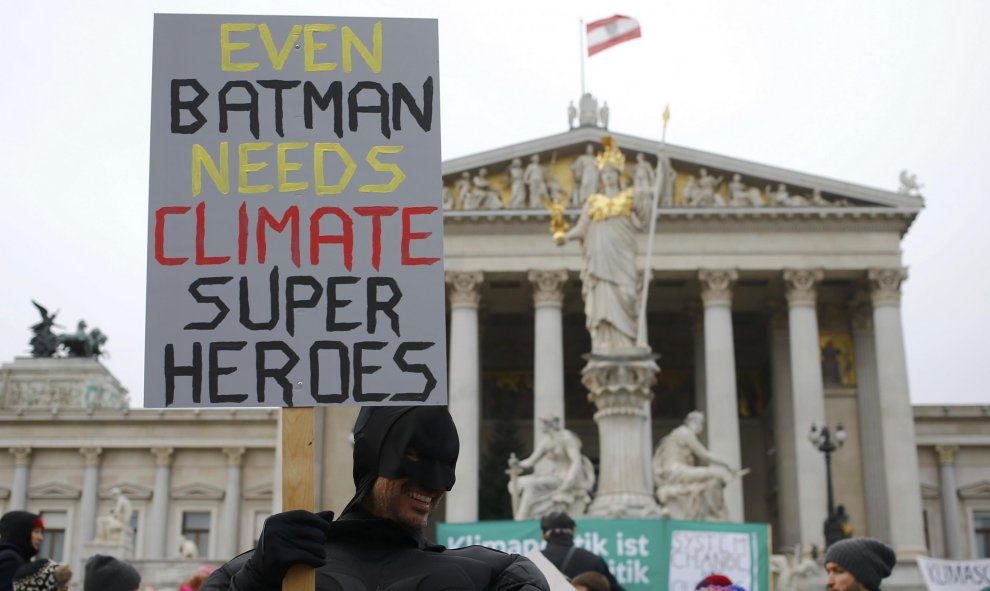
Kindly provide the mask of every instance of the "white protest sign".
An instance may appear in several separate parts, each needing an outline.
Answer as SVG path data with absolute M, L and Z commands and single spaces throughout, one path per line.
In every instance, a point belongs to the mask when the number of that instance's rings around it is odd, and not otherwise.
M 709 531 L 684 529 L 676 529 L 671 532 L 669 562 L 669 572 L 667 589 L 671 591 L 692 591 L 699 581 L 711 574 L 716 573 L 725 575 L 734 583 L 750 591 L 760 591 L 754 587 L 753 573 L 754 568 L 759 562 L 754 554 L 758 546 L 752 538 L 755 534 L 744 532 Z
M 978 560 L 946 560 L 923 557 L 917 557 L 917 561 L 929 591 L 986 591 L 990 586 L 990 559 Z
M 237 407 L 447 403 L 440 155 L 437 24 L 436 20 L 315 17 L 157 14 L 154 34 L 149 194 L 145 398 L 146 407 Z

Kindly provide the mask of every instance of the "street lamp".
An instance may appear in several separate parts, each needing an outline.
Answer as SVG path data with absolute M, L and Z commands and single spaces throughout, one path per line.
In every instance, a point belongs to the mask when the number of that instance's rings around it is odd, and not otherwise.
M 848 518 L 844 513 L 840 516 L 837 512 L 834 501 L 831 465 L 831 454 L 840 448 L 846 442 L 847 434 L 840 422 L 836 427 L 833 436 L 827 425 L 819 427 L 812 422 L 809 438 L 810 442 L 821 452 L 825 454 L 827 486 L 827 517 L 824 523 L 824 531 L 826 547 L 830 546 L 835 542 L 848 537 L 844 526 Z

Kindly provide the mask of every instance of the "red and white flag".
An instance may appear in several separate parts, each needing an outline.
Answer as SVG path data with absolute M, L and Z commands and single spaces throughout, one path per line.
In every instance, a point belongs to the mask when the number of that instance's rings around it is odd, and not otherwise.
M 641 30 L 638 21 L 630 17 L 621 15 L 616 15 L 592 22 L 587 25 L 587 45 L 589 57 L 597 53 L 620 43 L 641 37 Z

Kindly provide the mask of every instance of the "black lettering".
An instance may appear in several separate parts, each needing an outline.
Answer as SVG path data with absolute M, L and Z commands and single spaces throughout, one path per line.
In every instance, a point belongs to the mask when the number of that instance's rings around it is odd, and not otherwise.
M 316 279 L 310 276 L 290 276 L 286 282 L 285 300 L 286 316 L 286 328 L 289 335 L 294 337 L 295 317 L 295 310 L 301 308 L 315 308 L 319 301 L 323 293 L 322 287 Z M 310 296 L 306 299 L 296 299 L 295 290 L 295 286 L 308 286 L 311 291 Z
M 308 81 L 303 85 L 304 95 L 304 121 L 306 129 L 313 129 L 313 103 L 323 112 L 333 103 L 333 127 L 335 135 L 339 138 L 343 138 L 342 115 L 342 83 L 338 81 L 332 82 L 325 93 L 321 95 L 312 82 Z
M 310 383 L 311 395 L 315 401 L 325 404 L 334 404 L 343 402 L 348 398 L 350 363 L 348 347 L 339 341 L 315 341 L 310 348 Z M 338 351 L 340 383 L 341 389 L 340 394 L 323 394 L 319 393 L 320 374 L 319 353 L 324 350 L 334 350 Z
M 389 111 L 388 94 L 380 83 L 370 81 L 362 81 L 355 85 L 348 94 L 349 129 L 353 132 L 358 131 L 358 113 L 379 113 L 381 132 L 385 138 L 390 138 L 391 132 L 389 125 Z M 379 96 L 378 104 L 361 106 L 358 105 L 358 94 L 364 90 L 376 90 Z
M 370 277 L 367 281 L 367 323 L 368 333 L 373 335 L 376 331 L 377 321 L 376 312 L 381 312 L 388 316 L 391 322 L 391 328 L 396 337 L 400 337 L 399 318 L 395 308 L 402 296 L 401 290 L 393 277 Z M 392 293 L 391 297 L 386 302 L 378 301 L 378 287 L 389 287 Z
M 279 284 L 278 266 L 274 266 L 270 275 L 269 286 L 271 313 L 270 320 L 266 322 L 255 322 L 251 320 L 248 280 L 246 276 L 241 277 L 239 282 L 240 308 L 240 323 L 250 330 L 270 330 L 275 327 L 279 319 L 278 282 Z
M 225 134 L 228 130 L 228 112 L 237 111 L 245 111 L 249 113 L 249 124 L 252 135 L 255 139 L 259 139 L 260 135 L 258 97 L 257 91 L 252 84 L 246 81 L 233 80 L 225 84 L 218 96 L 218 100 L 220 116 L 219 131 Z M 228 94 L 235 88 L 245 89 L 249 96 L 249 101 L 245 103 L 232 103 L 228 101 Z
M 435 343 L 431 342 L 403 342 L 397 348 L 393 358 L 398 368 L 404 373 L 418 373 L 425 378 L 426 383 L 422 392 L 406 392 L 394 394 L 389 400 L 399 402 L 425 402 L 437 384 L 437 380 L 427 364 L 410 364 L 405 359 L 405 354 L 409 351 L 421 351 L 433 347 Z
M 200 291 L 200 287 L 206 285 L 223 285 L 232 280 L 232 277 L 207 277 L 197 279 L 191 283 L 188 289 L 194 300 L 200 303 L 214 305 L 217 309 L 217 314 L 213 319 L 207 322 L 193 322 L 186 325 L 183 330 L 213 330 L 222 322 L 229 312 L 229 308 L 222 300 L 219 296 L 209 296 L 203 295 Z
M 295 353 L 286 343 L 279 341 L 261 341 L 256 343 L 257 394 L 259 403 L 265 402 L 265 383 L 267 378 L 272 378 L 282 387 L 283 401 L 287 407 L 293 407 L 293 390 L 291 381 L 286 377 L 299 361 L 299 357 Z M 266 356 L 269 351 L 280 351 L 286 356 L 286 361 L 280 368 L 269 368 L 266 363 Z
M 195 79 L 172 79 L 171 84 L 171 132 L 175 134 L 194 134 L 208 121 L 198 108 L 209 96 L 209 92 Z M 181 100 L 181 91 L 183 87 L 193 88 L 197 93 L 195 98 L 188 100 Z M 181 124 L 181 111 L 188 111 L 195 119 L 194 123 Z
M 345 307 L 353 301 L 351 300 L 337 299 L 337 286 L 340 284 L 356 284 L 360 278 L 352 276 L 340 276 L 338 277 L 329 277 L 327 281 L 327 286 L 326 290 L 327 302 L 326 331 L 331 332 L 339 331 L 343 332 L 351 330 L 360 326 L 360 322 L 337 322 L 336 319 L 337 310 Z
M 356 402 L 376 402 L 384 400 L 388 395 L 387 393 L 367 393 L 363 392 L 363 376 L 373 374 L 380 370 L 381 366 L 363 364 L 363 356 L 365 350 L 379 350 L 385 348 L 386 343 L 379 341 L 362 341 L 354 343 L 354 386 L 353 397 Z
M 192 381 L 192 401 L 198 404 L 201 400 L 202 372 L 202 345 L 198 342 L 194 342 L 192 350 L 192 364 L 188 366 L 175 366 L 175 359 L 174 344 L 167 344 L 164 353 L 164 361 L 166 408 L 174 402 L 175 386 L 175 378 L 181 376 L 190 377 Z
M 283 91 L 297 87 L 301 81 L 269 80 L 257 80 L 258 84 L 265 88 L 274 90 L 275 122 L 275 129 L 279 137 L 284 137 L 283 128 Z
M 423 108 L 418 107 L 413 96 L 402 83 L 393 83 L 392 94 L 392 121 L 394 130 L 401 130 L 401 105 L 404 104 L 423 131 L 427 132 L 431 131 L 432 121 L 433 91 L 433 77 L 428 77 L 423 84 Z
M 224 351 L 241 351 L 247 344 L 245 340 L 237 342 L 214 342 L 209 344 L 209 369 L 208 373 L 209 387 L 209 399 L 211 403 L 239 403 L 244 401 L 248 398 L 248 394 L 219 394 L 219 376 L 234 373 L 238 367 L 220 366 L 219 361 L 219 352 Z

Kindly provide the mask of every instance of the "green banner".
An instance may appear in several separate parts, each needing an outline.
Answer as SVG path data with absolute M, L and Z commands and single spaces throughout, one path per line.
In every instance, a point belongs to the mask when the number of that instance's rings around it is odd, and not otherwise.
M 691 591 L 702 578 L 714 572 L 724 574 L 748 591 L 769 591 L 769 526 L 765 524 L 747 524 L 679 521 L 658 519 L 646 520 L 624 519 L 577 519 L 576 545 L 587 549 L 603 558 L 618 581 L 629 591 L 664 589 L 671 591 Z M 437 527 L 437 542 L 451 548 L 480 545 L 510 553 L 523 554 L 542 547 L 543 543 L 538 520 L 521 521 L 491 521 L 471 523 L 440 523 Z

